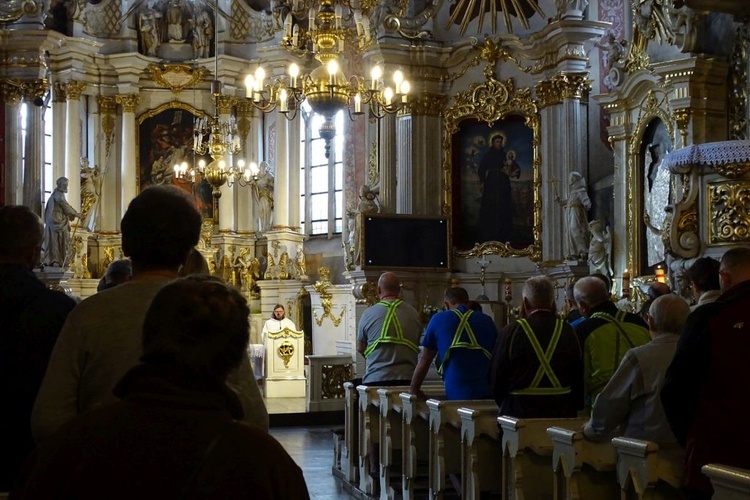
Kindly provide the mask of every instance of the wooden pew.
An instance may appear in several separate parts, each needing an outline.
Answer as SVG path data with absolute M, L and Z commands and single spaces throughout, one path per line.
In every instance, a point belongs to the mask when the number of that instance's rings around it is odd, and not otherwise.
M 445 400 L 427 399 L 427 405 L 430 411 L 429 425 L 430 429 L 429 464 L 429 498 L 433 500 L 442 499 L 445 491 L 445 479 L 448 475 L 461 473 L 460 434 L 461 421 L 457 409 L 463 407 L 477 409 L 493 408 L 496 413 L 498 409 L 494 400 L 457 400 L 449 401 Z
M 458 413 L 461 420 L 461 498 L 467 500 L 479 500 L 481 491 L 500 491 L 502 486 L 501 478 L 497 468 L 502 462 L 502 455 L 498 439 L 500 434 L 497 423 L 497 407 L 478 408 L 459 408 Z
M 405 447 L 404 440 L 404 408 L 402 396 L 410 397 L 408 391 L 398 387 L 384 387 L 378 389 L 380 414 L 379 426 L 380 444 L 380 498 L 384 500 L 390 500 L 396 497 L 397 493 L 391 485 L 391 477 L 397 475 L 401 477 L 401 483 L 403 488 L 403 466 L 405 462 L 403 456 Z M 443 397 L 445 392 L 443 383 L 436 384 L 425 384 L 424 389 L 432 397 Z M 398 449 L 401 453 L 401 466 L 398 470 L 394 470 L 394 451 Z M 425 420 L 425 430 L 427 427 L 427 420 Z M 426 451 L 428 444 L 424 442 Z
M 416 491 L 428 488 L 428 482 L 423 485 L 418 482 L 420 478 L 428 475 L 422 473 L 422 466 L 429 463 L 429 445 L 430 441 L 429 422 L 430 411 L 425 399 L 409 393 L 403 393 L 399 395 L 402 399 L 403 411 L 402 429 L 403 439 L 403 461 L 402 496 L 403 500 L 414 500 Z M 428 397 L 434 397 L 430 393 Z
M 358 414 L 359 410 L 358 399 L 358 394 L 355 385 L 350 381 L 343 384 L 345 395 L 345 417 L 343 442 L 340 448 L 340 458 L 333 463 L 338 463 L 338 471 L 334 464 L 333 474 L 339 476 L 345 481 L 349 483 L 356 484 L 358 477 L 358 435 L 359 421 Z
M 547 429 L 552 426 L 579 430 L 587 419 L 572 418 L 562 419 L 519 419 L 507 416 L 499 416 L 496 421 L 502 429 L 502 494 L 504 500 L 534 500 L 552 499 L 553 481 L 552 465 L 553 445 L 547 434 Z
M 732 467 L 715 464 L 709 464 L 702 467 L 702 472 L 710 478 L 714 491 L 712 500 L 747 500 L 750 496 L 750 470 L 746 470 Z
M 585 440 L 582 431 L 551 427 L 547 431 L 553 442 L 554 498 L 560 500 L 615 499 L 620 496 L 619 488 L 615 472 L 616 458 L 615 450 L 610 442 L 598 443 Z
M 620 437 L 612 439 L 612 444 L 615 448 L 617 453 L 617 479 L 622 491 L 621 500 L 664 499 L 678 499 L 683 497 L 679 490 L 681 486 L 684 456 L 684 450 L 677 445 L 660 447 L 657 443 L 629 438 Z

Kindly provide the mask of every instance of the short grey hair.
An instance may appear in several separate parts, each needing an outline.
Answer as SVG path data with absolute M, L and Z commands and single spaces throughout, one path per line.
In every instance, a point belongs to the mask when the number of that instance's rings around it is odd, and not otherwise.
M 584 304 L 590 307 L 594 307 L 604 302 L 609 300 L 609 294 L 605 284 L 601 279 L 592 276 L 588 276 L 577 281 L 574 286 L 574 296 L 576 301 L 579 305 Z
M 656 298 L 652 303 L 649 309 L 649 315 L 652 321 L 652 331 L 659 333 L 663 333 L 680 334 L 685 326 L 686 320 L 690 312 L 689 306 L 685 300 L 676 294 L 668 294 Z
M 555 294 L 554 285 L 551 279 L 546 276 L 536 276 L 527 279 L 522 290 L 522 297 L 528 301 L 529 305 L 536 309 L 551 309 L 555 301 Z

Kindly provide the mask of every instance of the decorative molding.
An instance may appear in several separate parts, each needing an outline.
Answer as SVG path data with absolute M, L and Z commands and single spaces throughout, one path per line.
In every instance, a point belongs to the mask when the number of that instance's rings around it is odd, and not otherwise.
M 122 94 L 115 96 L 116 103 L 121 105 L 124 113 L 135 113 L 137 106 L 141 104 L 142 98 L 137 94 Z
M 63 103 L 67 101 L 67 97 L 66 86 L 63 82 L 54 82 L 53 84 L 52 101 L 58 103 Z
M 173 93 L 177 94 L 186 88 L 192 87 L 203 80 L 208 71 L 203 67 L 192 67 L 188 65 L 180 64 L 151 64 L 146 69 L 152 80 L 161 87 L 170 89 Z
M 691 113 L 691 108 L 684 108 L 682 109 L 677 109 L 673 111 L 674 120 L 681 137 L 683 146 L 687 145 L 688 126 L 690 121 Z
M 9 105 L 17 105 L 21 103 L 24 95 L 24 87 L 23 82 L 16 80 L 5 79 L 0 81 L 0 90 L 2 93 L 2 99 L 4 104 Z
M 729 78 L 728 112 L 729 124 L 729 139 L 748 139 L 748 101 L 750 94 L 748 87 L 748 47 L 750 47 L 750 26 L 746 23 L 738 26 L 736 33 L 735 43 L 730 57 Z
M 540 108 L 544 108 L 553 105 L 559 104 L 568 99 L 586 100 L 591 89 L 591 82 L 584 73 L 561 73 L 538 83 L 535 87 L 535 92 Z
M 726 182 L 712 183 L 707 186 L 708 190 L 709 244 L 713 245 L 750 242 L 750 182 L 741 181 L 739 182 Z
M 5 0 L 0 3 L 0 22 L 5 23 L 11 23 L 17 21 L 25 15 L 30 16 L 37 16 L 45 6 L 42 2 L 38 3 L 32 0 Z
M 426 92 L 427 91 L 421 93 L 414 99 L 409 101 L 408 112 L 413 115 L 424 116 L 439 116 L 444 108 L 447 101 L 446 95 L 442 94 Z
M 112 146 L 114 141 L 114 137 L 116 122 L 115 118 L 117 107 L 116 97 L 112 96 L 98 96 L 97 100 L 99 108 L 102 129 L 105 135 L 105 157 L 109 158 Z
M 342 399 L 345 395 L 343 383 L 353 379 L 355 377 L 352 364 L 330 365 L 323 364 L 321 367 L 321 393 L 322 399 Z
M 750 162 L 739 162 L 737 163 L 725 163 L 714 165 L 713 166 L 714 169 L 723 176 L 730 179 L 738 179 L 744 177 L 750 170 Z
M 487 63 L 483 72 L 486 78 L 489 74 L 494 74 L 494 69 L 498 62 L 511 61 L 521 70 L 527 72 L 532 71 L 533 68 L 522 66 L 519 60 L 512 55 L 498 42 L 485 35 L 483 42 L 479 42 L 477 38 L 471 38 L 471 43 L 474 50 L 479 50 L 479 54 L 476 55 L 465 64 L 459 72 L 450 74 L 441 78 L 441 80 L 454 81 L 464 76 L 469 69 L 478 65 L 483 61 Z
M 122 28 L 122 22 L 124 19 L 121 15 L 121 0 L 105 0 L 97 3 L 86 2 L 79 20 L 83 26 L 85 32 L 95 37 L 103 38 L 118 35 Z
M 23 90 L 23 99 L 29 101 L 33 101 L 44 97 L 50 89 L 49 81 L 43 78 L 39 79 L 29 80 L 22 82 Z
M 87 85 L 85 82 L 78 81 L 74 80 L 71 80 L 64 84 L 65 88 L 66 97 L 68 101 L 78 101 Z
M 217 110 L 220 115 L 224 115 L 231 114 L 232 109 L 237 99 L 233 97 L 224 95 L 219 95 L 217 101 Z

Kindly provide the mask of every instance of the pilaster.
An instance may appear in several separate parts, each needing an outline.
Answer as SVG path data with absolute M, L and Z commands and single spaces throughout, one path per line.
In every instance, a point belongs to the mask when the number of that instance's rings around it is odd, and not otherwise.
M 23 186 L 23 202 L 37 214 L 42 214 L 42 176 L 44 164 L 44 126 L 43 117 L 44 107 L 39 105 L 44 103 L 43 98 L 49 90 L 49 84 L 46 79 L 37 79 L 25 82 L 24 99 L 28 104 L 27 113 L 25 155 Z
M 136 94 L 120 94 L 115 97 L 116 103 L 122 105 L 122 136 L 121 144 L 122 150 L 120 172 L 120 210 L 119 219 L 124 214 L 130 201 L 137 195 L 137 187 L 136 183 L 137 177 L 136 154 L 136 134 L 135 111 L 142 100 L 140 96 Z
M 23 148 L 21 132 L 21 125 L 20 106 L 23 96 L 23 88 L 21 82 L 13 80 L 4 80 L 0 82 L 2 93 L 3 102 L 5 106 L 5 198 L 5 204 L 23 204 Z
M 66 134 L 65 177 L 69 179 L 69 184 L 67 196 L 68 202 L 72 206 L 78 210 L 81 206 L 81 201 L 80 190 L 81 186 L 80 177 L 80 164 L 82 148 L 81 141 L 82 141 L 81 108 L 80 98 L 83 92 L 86 87 L 86 83 L 74 80 L 70 80 L 65 85 L 67 103 L 66 124 Z
M 118 215 L 118 183 L 117 168 L 114 154 L 117 106 L 116 98 L 112 96 L 99 96 L 97 99 L 101 134 L 98 135 L 97 151 L 96 155 L 101 170 L 102 180 L 99 205 L 100 214 L 99 219 L 99 230 L 106 233 L 113 233 L 117 231 Z

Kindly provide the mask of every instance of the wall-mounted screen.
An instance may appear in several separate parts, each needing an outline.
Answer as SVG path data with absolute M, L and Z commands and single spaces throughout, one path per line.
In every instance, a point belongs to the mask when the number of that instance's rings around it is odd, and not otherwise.
M 450 270 L 449 227 L 448 219 L 439 217 L 424 217 L 405 215 L 377 214 L 361 214 L 363 231 L 362 238 L 362 268 L 389 268 L 438 269 Z

